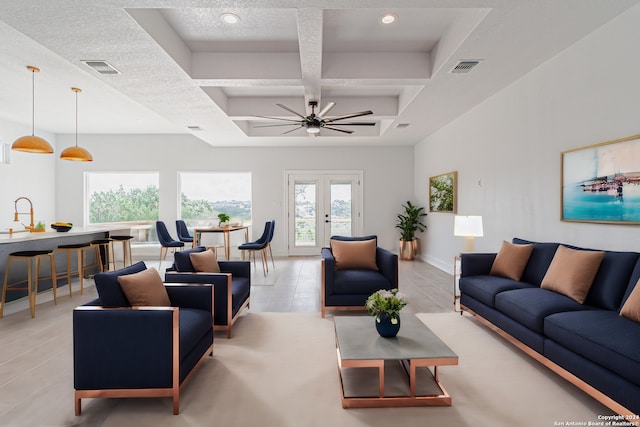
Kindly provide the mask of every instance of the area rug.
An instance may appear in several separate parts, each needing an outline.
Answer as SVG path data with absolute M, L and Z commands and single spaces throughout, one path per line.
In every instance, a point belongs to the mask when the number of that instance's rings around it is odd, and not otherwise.
M 77 425 L 124 426 L 201 426 L 205 425 L 286 427 L 313 426 L 323 427 L 396 426 L 553 426 L 557 423 L 598 421 L 598 416 L 612 412 L 513 347 L 469 316 L 452 313 L 422 314 L 417 315 L 459 355 L 459 365 L 442 367 L 439 372 L 441 381 L 454 400 L 451 407 L 364 409 L 345 409 L 341 407 L 332 317 L 322 319 L 318 313 L 247 313 L 239 319 L 234 327 L 234 337 L 230 340 L 216 336 L 214 354 L 181 393 L 181 414 L 176 416 L 171 415 L 171 400 L 165 399 L 86 400 L 81 417 L 75 419 Z M 71 412 L 70 408 L 59 408 L 63 412 Z

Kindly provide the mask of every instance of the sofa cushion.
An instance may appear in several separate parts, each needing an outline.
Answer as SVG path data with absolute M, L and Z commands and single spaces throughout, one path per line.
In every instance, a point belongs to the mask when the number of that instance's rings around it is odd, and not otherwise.
M 580 304 L 571 298 L 549 290 L 534 287 L 527 289 L 519 289 L 502 292 L 496 295 L 495 302 L 495 308 L 512 319 L 532 330 L 539 333 L 543 333 L 544 323 L 545 317 L 551 314 L 562 312 L 590 309 L 590 307 Z
M 559 245 L 558 243 L 542 243 L 534 242 L 518 238 L 511 239 L 513 244 L 526 244 L 533 243 L 533 249 L 521 278 L 521 281 L 527 282 L 539 287 L 545 275 Z
M 334 280 L 334 294 L 340 294 L 345 295 L 354 294 L 369 295 L 381 289 L 390 289 L 390 283 L 383 275 L 376 271 L 365 269 L 351 269 L 349 270 L 339 270 L 335 271 Z
M 640 323 L 640 279 L 636 284 L 633 290 L 628 297 L 622 307 L 620 311 L 620 315 L 626 318 L 634 321 Z
M 593 306 L 615 311 L 619 310 L 624 295 L 634 268 L 638 260 L 639 254 L 634 252 L 622 252 L 606 251 L 587 297 L 585 303 Z
M 541 287 L 547 289 L 560 293 L 574 299 L 581 304 L 585 301 L 604 255 L 603 251 L 576 250 L 560 245 L 542 282 Z
M 352 269 L 361 269 L 378 270 L 376 262 L 376 252 L 377 240 L 371 239 L 369 240 L 355 241 L 331 240 L 331 248 L 335 261 L 335 270 Z
M 493 263 L 490 271 L 490 275 L 494 275 L 506 277 L 514 280 L 519 281 L 526 266 L 533 248 L 533 244 L 514 244 L 504 241 Z
M 549 338 L 570 350 L 602 366 L 636 384 L 640 385 L 640 340 L 629 338 L 640 336 L 640 324 L 620 316 L 614 311 L 594 309 L 577 312 L 571 312 L 559 313 L 548 316 L 544 322 L 544 332 Z
M 122 275 L 118 277 L 118 281 L 128 301 L 131 306 L 172 306 L 168 295 L 158 271 L 154 268 L 150 268 L 139 272 L 127 275 Z
M 126 296 L 123 292 L 118 280 L 118 276 L 136 273 L 145 270 L 146 268 L 145 262 L 141 261 L 132 265 L 122 269 L 103 273 L 99 273 L 94 276 L 94 281 L 101 305 L 107 307 L 125 307 L 130 306 Z
M 191 252 L 189 255 L 190 260 L 193 267 L 196 272 L 220 273 L 220 267 L 218 263 L 216 254 L 214 250 L 210 249 L 200 252 Z
M 530 288 L 534 286 L 527 283 L 515 281 L 507 278 L 496 276 L 482 275 L 478 276 L 461 277 L 459 281 L 459 287 L 461 292 L 468 295 L 492 308 L 495 307 L 495 296 L 499 293 L 509 290 Z
M 195 271 L 191 262 L 190 255 L 192 253 L 196 253 L 203 252 L 207 250 L 207 248 L 203 246 L 198 246 L 198 247 L 182 251 L 176 251 L 174 254 L 174 266 L 176 271 L 181 272 L 193 272 Z
M 204 335 L 208 333 L 211 328 L 212 322 L 211 313 L 204 310 L 188 308 L 180 308 L 179 313 L 179 329 L 180 351 L 180 360 L 183 360 L 188 353 L 193 350 L 196 345 Z

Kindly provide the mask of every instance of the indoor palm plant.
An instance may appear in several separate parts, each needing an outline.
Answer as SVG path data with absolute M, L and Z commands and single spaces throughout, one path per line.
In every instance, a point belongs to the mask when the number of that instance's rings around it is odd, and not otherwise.
M 399 313 L 408 303 L 406 297 L 396 288 L 389 290 L 381 289 L 368 297 L 365 306 L 368 312 L 376 317 L 376 328 L 379 334 L 384 337 L 388 337 L 395 336 L 398 332 L 400 328 L 400 318 Z
M 404 260 L 410 260 L 414 259 L 417 249 L 417 241 L 415 234 L 417 231 L 424 232 L 427 226 L 421 222 L 421 218 L 427 215 L 424 211 L 424 207 L 419 207 L 408 201 L 403 205 L 404 211 L 403 213 L 397 215 L 397 221 L 395 227 L 401 229 L 400 246 L 400 258 Z

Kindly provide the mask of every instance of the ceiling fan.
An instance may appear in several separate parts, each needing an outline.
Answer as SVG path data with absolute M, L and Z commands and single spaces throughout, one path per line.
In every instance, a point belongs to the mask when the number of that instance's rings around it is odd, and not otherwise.
M 326 117 L 327 113 L 335 106 L 335 102 L 329 102 L 316 116 L 315 109 L 318 105 L 317 101 L 309 101 L 309 105 L 311 109 L 311 115 L 305 116 L 282 104 L 275 104 L 278 106 L 290 112 L 299 117 L 299 119 L 285 119 L 276 117 L 260 116 L 254 116 L 262 118 L 285 121 L 290 123 L 282 124 L 264 125 L 254 126 L 257 128 L 266 127 L 289 126 L 294 126 L 296 127 L 283 133 L 283 135 L 293 132 L 301 128 L 305 128 L 308 133 L 318 137 L 321 128 L 345 133 L 352 134 L 353 130 L 343 129 L 337 126 L 375 126 L 375 122 L 337 122 L 342 120 L 352 118 L 373 114 L 370 110 L 338 116 Z

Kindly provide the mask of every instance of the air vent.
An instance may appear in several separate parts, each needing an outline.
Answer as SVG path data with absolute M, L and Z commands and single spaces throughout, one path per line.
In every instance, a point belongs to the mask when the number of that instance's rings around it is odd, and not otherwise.
M 201 127 L 196 125 L 191 125 L 193 126 L 186 126 L 187 128 L 188 129 L 193 132 L 202 131 L 202 129 Z
M 118 70 L 105 61 L 99 60 L 84 60 L 80 61 L 84 63 L 98 73 L 107 75 L 122 74 Z
M 396 125 L 396 128 L 406 128 L 410 126 L 410 123 L 400 123 Z
M 478 60 L 463 60 L 458 63 L 451 71 L 451 73 L 467 73 L 471 71 L 474 67 L 478 65 L 480 61 Z

